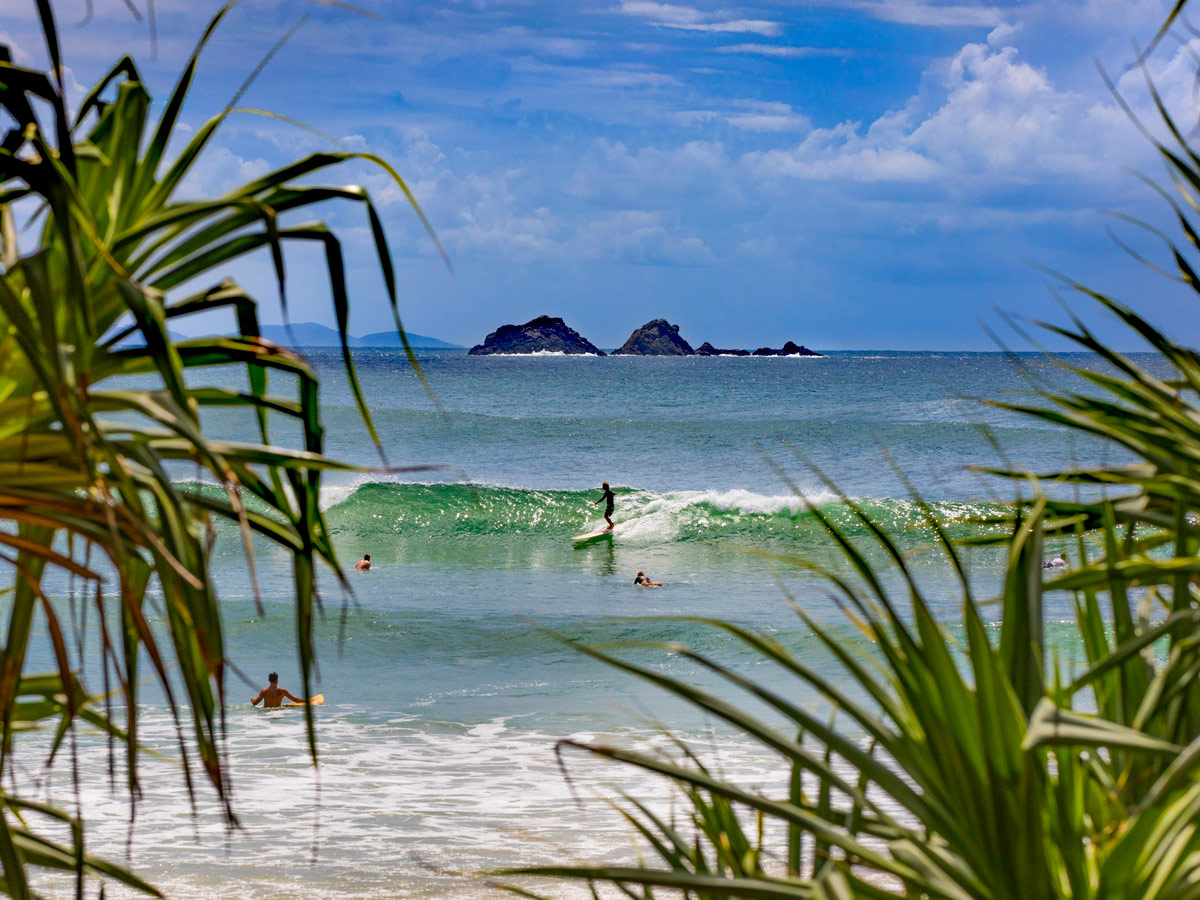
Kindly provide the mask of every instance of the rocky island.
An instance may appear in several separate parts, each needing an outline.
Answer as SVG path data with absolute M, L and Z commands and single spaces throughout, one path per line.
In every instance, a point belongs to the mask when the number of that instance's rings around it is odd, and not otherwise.
M 715 348 L 710 342 L 706 342 L 696 349 L 695 354 L 699 356 L 750 356 L 749 350 L 741 349 L 721 349 Z
M 503 325 L 485 338 L 484 342 L 471 348 L 468 355 L 555 353 L 575 355 L 586 354 L 604 356 L 603 352 L 576 331 L 567 326 L 562 318 L 551 317 L 542 315 L 522 325 Z
M 791 341 L 787 341 L 782 348 L 777 350 L 765 347 L 759 348 L 753 352 L 752 356 L 809 356 L 816 357 L 822 355 L 802 345 L 798 345 Z
M 679 326 L 670 324 L 667 320 L 660 318 L 651 321 L 634 331 L 622 347 L 614 351 L 613 355 L 685 356 L 694 354 L 694 350 L 686 340 L 679 336 Z
M 606 356 L 606 354 L 577 332 L 566 325 L 563 319 L 542 315 L 522 325 L 507 324 L 488 335 L 483 343 L 470 348 L 469 355 L 514 354 L 532 354 L 541 353 Z M 778 357 L 797 356 L 820 357 L 819 353 L 792 341 L 787 342 L 779 349 L 760 347 L 752 353 L 743 349 L 718 349 L 707 341 L 695 350 L 679 333 L 679 326 L 659 317 L 633 331 L 628 340 L 612 355 L 683 356 L 767 356 Z

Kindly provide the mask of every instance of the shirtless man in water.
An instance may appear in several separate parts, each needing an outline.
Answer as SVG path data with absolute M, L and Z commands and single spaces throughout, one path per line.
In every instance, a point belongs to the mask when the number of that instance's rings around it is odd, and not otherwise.
M 355 570 L 369 570 L 371 567 L 370 556 L 369 554 L 365 554 L 363 559 L 357 562 L 355 565 Z
M 273 672 L 269 674 L 269 685 L 263 688 L 257 696 L 251 699 L 252 705 L 258 706 L 259 702 L 263 702 L 264 708 L 277 708 L 281 706 L 284 698 L 302 704 L 306 702 L 303 698 L 297 697 L 278 686 L 278 674 Z

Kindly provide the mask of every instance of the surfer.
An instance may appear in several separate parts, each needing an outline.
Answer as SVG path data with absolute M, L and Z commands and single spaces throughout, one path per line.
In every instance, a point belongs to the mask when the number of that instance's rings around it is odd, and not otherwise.
M 1064 550 L 1055 558 L 1042 563 L 1042 568 L 1045 569 L 1063 568 L 1068 566 L 1066 559 L 1067 554 Z
M 369 570 L 371 567 L 370 554 L 365 554 L 362 560 L 358 561 L 355 565 L 355 570 Z
M 633 584 L 637 586 L 650 587 L 659 587 L 664 584 L 650 580 L 644 573 L 644 572 L 639 570 Z
M 608 525 L 608 530 L 613 530 L 615 527 L 612 517 L 614 510 L 614 493 L 610 488 L 609 483 L 606 481 L 602 483 L 602 497 L 592 503 L 597 506 L 601 501 L 605 502 L 605 510 L 604 517 Z
M 295 703 L 301 704 L 306 703 L 304 699 L 293 695 L 278 686 L 278 674 L 272 671 L 268 677 L 269 682 L 268 686 L 264 687 L 256 697 L 252 698 L 252 705 L 256 706 L 262 701 L 265 708 L 277 708 L 281 706 L 285 697 Z

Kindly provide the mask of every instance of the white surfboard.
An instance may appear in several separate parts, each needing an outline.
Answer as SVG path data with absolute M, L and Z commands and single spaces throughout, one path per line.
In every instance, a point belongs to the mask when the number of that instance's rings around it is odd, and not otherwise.
M 621 527 L 622 523 L 618 523 L 612 528 L 605 527 L 594 531 L 572 537 L 572 541 L 577 544 L 588 542 L 612 535 L 615 530 Z

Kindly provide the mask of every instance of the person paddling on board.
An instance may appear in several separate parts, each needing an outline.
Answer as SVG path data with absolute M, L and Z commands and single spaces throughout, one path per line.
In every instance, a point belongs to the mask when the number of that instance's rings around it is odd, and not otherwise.
M 601 501 L 605 502 L 605 510 L 604 517 L 608 525 L 608 530 L 612 531 L 615 527 L 612 517 L 614 510 L 614 492 L 609 488 L 609 483 L 606 481 L 602 483 L 602 497 L 592 503 L 597 506 Z
M 1042 567 L 1044 569 L 1050 569 L 1067 567 L 1068 564 L 1066 558 L 1067 554 L 1064 550 L 1056 558 L 1043 562 Z
M 652 587 L 659 587 L 664 585 L 658 582 L 653 581 L 646 576 L 643 571 L 638 571 L 637 575 L 634 581 L 635 586 Z
M 281 707 L 285 697 L 295 703 L 302 704 L 306 702 L 303 698 L 295 696 L 278 686 L 278 674 L 272 671 L 268 676 L 269 682 L 268 686 L 264 687 L 256 697 L 252 698 L 252 705 L 257 706 L 261 700 L 265 708 L 276 708 Z
M 370 554 L 365 554 L 362 560 L 358 561 L 355 565 L 355 570 L 369 570 L 371 567 Z

